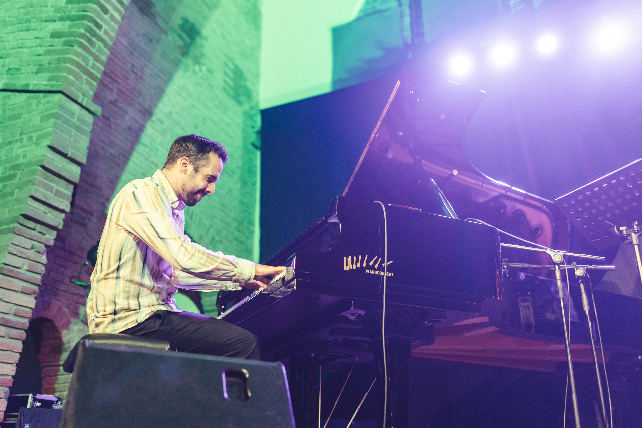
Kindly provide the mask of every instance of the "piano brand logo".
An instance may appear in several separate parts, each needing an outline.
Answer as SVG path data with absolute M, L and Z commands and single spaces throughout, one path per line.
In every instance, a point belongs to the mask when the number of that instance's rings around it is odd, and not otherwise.
M 361 268 L 364 268 L 368 274 L 393 276 L 393 272 L 385 271 L 385 265 L 389 265 L 394 261 L 389 261 L 385 264 L 383 262 L 381 257 L 376 256 L 369 259 L 367 254 L 364 256 L 360 255 L 358 256 L 344 256 L 344 270 L 349 270 Z

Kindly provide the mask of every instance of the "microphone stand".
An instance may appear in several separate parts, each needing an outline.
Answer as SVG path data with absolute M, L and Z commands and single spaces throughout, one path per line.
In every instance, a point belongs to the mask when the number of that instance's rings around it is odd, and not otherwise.
M 532 251 L 545 252 L 550 256 L 554 266 L 562 317 L 564 328 L 565 344 L 572 394 L 572 398 L 576 428 L 581 428 L 576 386 L 570 349 L 570 343 L 569 334 L 564 306 L 564 292 L 562 282 L 560 265 L 564 262 L 564 255 L 604 261 L 604 257 L 593 256 L 587 255 L 570 253 L 561 251 L 555 251 L 547 249 L 528 247 L 518 245 L 501 243 L 500 246 L 514 248 Z
M 575 275 L 578 279 L 582 295 L 583 308 L 587 319 L 591 344 L 592 353 L 595 367 L 602 410 L 602 411 L 605 428 L 609 428 L 609 421 L 607 416 L 600 371 L 598 363 L 594 338 L 592 324 L 589 312 L 589 304 L 583 278 L 588 277 L 587 272 L 585 267 L 581 267 L 573 263 L 572 266 L 575 270 Z
M 572 398 L 576 428 L 581 428 L 576 387 L 570 349 L 570 343 L 569 334 L 564 307 L 564 292 L 562 284 L 560 264 L 563 262 L 563 255 L 559 254 L 553 254 L 552 259 L 555 264 L 555 274 L 557 285 L 563 324 L 564 324 L 565 345 L 569 370 L 569 374 L 572 392 Z

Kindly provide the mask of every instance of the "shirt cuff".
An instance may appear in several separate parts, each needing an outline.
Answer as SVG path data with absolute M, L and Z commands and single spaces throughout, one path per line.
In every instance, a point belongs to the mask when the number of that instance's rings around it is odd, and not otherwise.
M 240 284 L 244 284 L 253 279 L 255 275 L 255 263 L 248 260 L 237 258 L 237 275 Z

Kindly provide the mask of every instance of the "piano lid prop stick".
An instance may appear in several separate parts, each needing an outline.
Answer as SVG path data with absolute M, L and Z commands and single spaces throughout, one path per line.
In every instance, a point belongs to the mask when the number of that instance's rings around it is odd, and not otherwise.
M 349 428 L 356 416 L 366 398 L 375 382 L 376 382 L 376 378 L 375 378 L 372 383 L 368 390 L 362 399 L 355 412 L 349 422 L 346 428 Z

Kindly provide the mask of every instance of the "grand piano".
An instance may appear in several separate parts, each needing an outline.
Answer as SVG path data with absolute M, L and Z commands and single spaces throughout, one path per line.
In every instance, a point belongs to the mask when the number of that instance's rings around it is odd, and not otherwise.
M 292 392 L 297 426 L 316 426 L 316 403 L 313 378 L 319 363 L 375 358 L 379 383 L 388 377 L 388 396 L 379 397 L 385 403 L 387 426 L 408 427 L 410 358 L 414 349 L 428 349 L 435 340 L 433 326 L 453 313 L 474 315 L 506 295 L 502 262 L 513 260 L 534 265 L 547 264 L 547 254 L 500 248 L 499 228 L 515 236 L 553 249 L 568 250 L 573 238 L 571 225 L 561 210 L 552 202 L 493 180 L 476 170 L 463 153 L 460 138 L 484 95 L 452 82 L 437 82 L 407 70 L 400 74 L 375 83 L 389 89 L 389 94 L 360 158 L 342 194 L 332 200 L 327 214 L 264 263 L 288 266 L 287 274 L 262 293 L 221 293 L 221 318 L 254 332 L 262 342 L 262 359 L 286 361 L 296 374 Z M 523 243 L 516 238 L 502 235 L 501 242 Z M 546 276 L 548 272 L 532 270 L 528 274 Z

